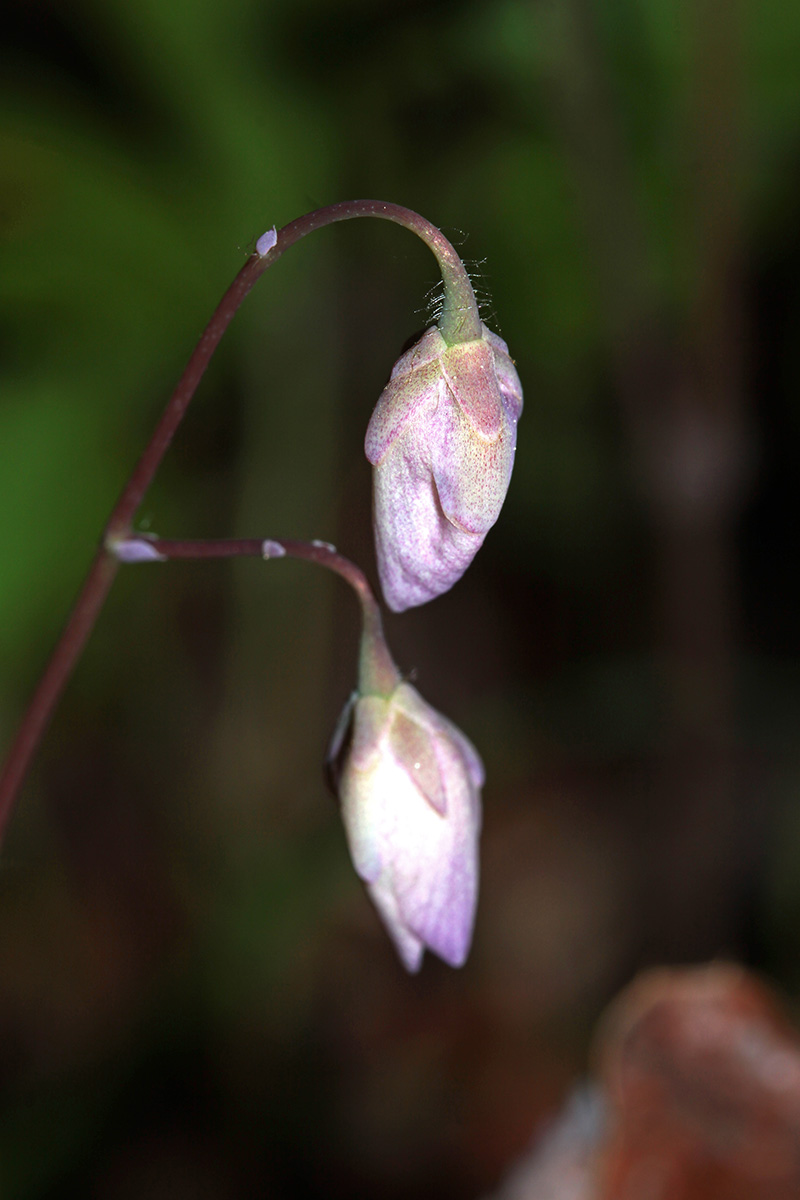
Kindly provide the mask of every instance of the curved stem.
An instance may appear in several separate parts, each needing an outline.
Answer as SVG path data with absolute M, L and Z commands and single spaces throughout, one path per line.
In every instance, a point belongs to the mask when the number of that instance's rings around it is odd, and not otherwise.
M 136 537 L 111 544 L 111 550 L 121 562 L 212 559 L 250 556 L 271 559 L 287 557 L 303 560 L 332 570 L 344 579 L 356 594 L 361 606 L 363 629 L 359 675 L 359 687 L 362 694 L 389 695 L 401 681 L 401 677 L 390 655 L 383 632 L 381 611 L 364 573 L 353 562 L 342 555 L 330 544 L 319 541 L 308 542 L 294 539 L 267 540 L 255 539 L 232 539 L 218 540 L 142 538 Z
M 118 563 L 101 548 L 97 552 L 66 625 L 33 695 L 0 774 L 0 842 L 11 813 L 16 792 L 24 777 L 32 757 L 64 687 L 90 635 L 117 571 Z
M 337 203 L 307 214 L 291 222 L 278 231 L 274 248 L 269 251 L 271 262 L 292 245 L 306 235 L 324 226 L 341 221 L 361 217 L 371 217 L 391 221 L 415 233 L 431 250 L 437 259 L 444 285 L 444 306 L 438 326 L 447 344 L 476 340 L 481 337 L 482 325 L 473 289 L 465 268 L 453 246 L 441 231 L 413 210 L 392 203 L 370 200 L 357 200 Z
M 130 531 L 133 519 L 146 493 L 221 339 L 245 297 L 269 264 L 265 257 L 255 254 L 247 260 L 222 298 L 198 342 L 172 394 L 152 435 L 125 486 L 106 526 L 105 540 L 126 537 Z
M 291 539 L 282 539 L 278 542 L 264 542 L 264 557 L 274 557 L 271 547 L 281 547 L 286 556 L 305 560 L 332 570 L 348 582 L 360 601 L 363 625 L 359 666 L 359 690 L 362 695 L 390 695 L 401 681 L 401 676 L 390 654 L 384 635 L 380 608 L 364 574 L 352 561 L 339 554 L 333 546 L 319 542 L 308 543 Z
M 218 344 L 242 301 L 265 268 L 265 262 L 258 254 L 248 259 L 222 298 L 188 362 L 147 445 L 115 505 L 107 525 L 103 544 L 99 547 L 71 613 L 24 715 L 0 773 L 0 841 L 7 824 L 16 794 L 40 740 L 93 628 L 118 568 L 118 562 L 109 548 L 110 544 L 128 535 L 136 512 L 175 433 Z
M 132 521 L 224 333 L 245 297 L 265 270 L 272 265 L 294 244 L 312 232 L 339 221 L 364 217 L 388 220 L 412 231 L 426 243 L 434 254 L 441 270 L 445 291 L 444 307 L 439 328 L 448 343 L 478 339 L 481 335 L 481 321 L 473 290 L 464 266 L 452 245 L 438 229 L 414 211 L 392 203 L 369 200 L 339 202 L 314 211 L 294 220 L 264 239 L 265 253 L 256 252 L 248 259 L 223 297 L 193 352 L 152 436 L 131 475 L 106 527 L 106 538 L 124 538 L 130 533 Z
M 0 775 L 0 841 L 18 789 L 35 750 L 92 629 L 117 570 L 114 548 L 130 536 L 135 516 L 216 349 L 242 301 L 265 270 L 299 239 L 331 223 L 363 216 L 389 220 L 414 232 L 429 246 L 439 263 L 446 291 L 440 330 L 449 344 L 481 337 L 481 322 L 469 278 L 454 248 L 441 232 L 414 211 L 386 202 L 359 200 L 334 204 L 310 213 L 264 235 L 224 295 L 195 348 L 156 427 L 121 494 L 106 525 L 105 534 L 71 614 L 20 725 Z M 362 600 L 366 633 L 369 623 L 375 624 L 375 645 L 380 638 L 380 613 L 375 619 L 360 587 L 353 584 Z M 387 677 L 383 666 L 377 666 L 377 677 Z M 331 562 L 325 564 L 342 574 L 346 574 Z

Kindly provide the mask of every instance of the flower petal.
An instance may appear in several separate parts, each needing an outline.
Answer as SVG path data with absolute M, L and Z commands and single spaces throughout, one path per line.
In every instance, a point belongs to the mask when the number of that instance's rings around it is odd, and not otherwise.
M 448 520 L 458 528 L 480 538 L 474 550 L 478 549 L 485 535 L 498 518 L 506 495 L 513 465 L 517 429 L 506 415 L 496 392 L 497 404 L 502 420 L 499 433 L 492 442 L 477 436 L 459 407 L 450 399 L 439 405 L 435 417 L 427 424 L 432 432 L 427 435 L 436 447 L 433 457 L 433 475 L 442 509 Z
M 471 741 L 450 721 L 442 715 L 436 713 L 444 735 L 457 747 L 464 761 L 470 781 L 476 792 L 482 788 L 485 782 L 485 769 L 481 758 Z
M 493 350 L 496 373 L 499 387 L 505 403 L 506 410 L 511 418 L 515 421 L 519 420 L 523 407 L 523 395 L 521 382 L 505 341 L 484 326 L 484 336 Z
M 503 413 L 501 406 L 493 350 L 484 339 L 474 341 L 449 347 L 440 359 L 442 371 L 449 390 L 468 422 L 472 432 L 485 440 L 494 441 L 499 435 Z
M 445 385 L 438 359 L 403 376 L 395 378 L 394 374 L 379 398 L 368 425 L 365 440 L 365 453 L 370 464 L 378 465 L 411 419 L 418 418 L 419 410 L 425 406 L 435 411 Z
M 389 735 L 389 744 L 398 764 L 405 770 L 412 782 L 420 791 L 423 797 L 442 818 L 447 815 L 447 798 L 438 760 L 432 742 L 431 733 L 402 712 L 396 711 Z
M 387 605 L 396 613 L 424 603 L 448 590 L 466 570 L 483 539 L 453 525 L 442 510 L 437 491 L 433 486 L 431 468 L 411 436 L 412 430 L 407 426 L 389 454 L 373 472 L 374 526 L 379 575 Z
M 378 913 L 397 950 L 404 965 L 410 973 L 416 973 L 420 969 L 425 948 L 421 939 L 411 931 L 400 914 L 397 898 L 387 882 L 381 881 L 367 885 L 367 889 Z
M 430 949 L 452 966 L 462 965 L 468 954 L 473 928 L 478 886 L 478 849 L 477 834 L 471 818 L 472 798 L 466 785 L 456 794 L 449 788 L 450 811 L 446 821 L 439 820 L 439 827 L 434 832 L 429 818 L 425 837 L 419 836 L 399 847 L 395 844 L 392 862 L 392 875 L 400 912 L 409 929 Z

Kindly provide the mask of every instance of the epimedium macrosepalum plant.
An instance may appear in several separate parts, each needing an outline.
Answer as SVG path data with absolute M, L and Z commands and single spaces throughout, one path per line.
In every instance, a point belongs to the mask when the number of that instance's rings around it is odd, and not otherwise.
M 483 325 L 468 274 L 451 244 L 438 229 L 409 209 L 388 203 L 361 200 L 330 205 L 264 234 L 218 305 L 113 511 L 80 594 L 23 719 L 0 778 L 0 838 L 4 831 L 19 787 L 39 741 L 93 627 L 120 563 L 257 555 L 266 560 L 288 556 L 316 563 L 342 575 L 360 598 L 363 625 L 357 687 L 344 710 L 331 745 L 328 768 L 338 794 L 351 857 L 408 971 L 417 971 L 427 948 L 455 967 L 465 962 L 471 941 L 477 895 L 483 765 L 473 745 L 451 722 L 431 708 L 398 671 L 385 641 L 379 607 L 362 571 L 326 543 L 266 539 L 207 541 L 170 540 L 134 533 L 133 520 L 214 352 L 237 309 L 260 275 L 301 237 L 337 221 L 370 216 L 392 221 L 416 233 L 437 256 L 445 293 L 440 318 L 398 362 L 369 422 L 364 449 L 374 469 L 374 526 L 379 574 L 386 604 L 397 613 L 445 593 L 464 573 L 500 512 L 510 480 L 522 403 L 521 385 L 505 343 Z

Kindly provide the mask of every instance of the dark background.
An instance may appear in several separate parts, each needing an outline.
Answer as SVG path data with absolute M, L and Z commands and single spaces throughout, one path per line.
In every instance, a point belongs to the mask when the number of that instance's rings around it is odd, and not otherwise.
M 437 3 L 297 0 L 10 0 L 0 42 L 0 736 L 7 743 L 65 616 L 111 506 L 215 303 L 262 231 L 325 203 L 363 195 L 422 211 L 456 243 L 472 270 L 489 325 L 507 340 L 526 390 L 514 479 L 502 516 L 465 579 L 435 603 L 386 622 L 395 657 L 424 694 L 472 737 L 487 763 L 482 890 L 472 957 L 460 973 L 428 959 L 419 978 L 406 978 L 354 874 L 320 763 L 355 674 L 357 608 L 342 582 L 301 563 L 174 564 L 123 571 L 22 792 L 0 863 L 0 1189 L 5 1200 L 59 1197 L 471 1197 L 490 1191 L 585 1070 L 590 1033 L 608 1000 L 643 966 L 733 956 L 770 976 L 793 999 L 800 988 L 800 786 L 797 498 L 800 359 L 800 6 L 781 0 L 441 0 Z M 234 323 L 140 514 L 140 527 L 169 536 L 295 536 L 331 540 L 375 577 L 363 436 L 369 413 L 406 339 L 427 323 L 438 276 L 433 258 L 409 233 L 377 221 L 325 230 L 291 251 L 259 284 Z

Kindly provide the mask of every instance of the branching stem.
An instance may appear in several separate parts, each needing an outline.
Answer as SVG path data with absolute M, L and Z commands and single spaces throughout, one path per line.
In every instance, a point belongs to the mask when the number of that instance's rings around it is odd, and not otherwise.
M 195 348 L 153 434 L 115 505 L 101 542 L 66 625 L 29 704 L 0 775 L 0 842 L 3 836 L 17 792 L 58 701 L 90 635 L 120 563 L 116 549 L 131 538 L 133 520 L 216 349 L 242 301 L 264 271 L 298 240 L 320 228 L 344 220 L 367 216 L 392 221 L 417 234 L 437 256 L 446 295 L 439 327 L 448 344 L 479 338 L 482 326 L 470 280 L 453 246 L 436 227 L 411 210 L 390 203 L 368 200 L 341 202 L 315 211 L 264 235 L 224 295 Z M 282 542 L 286 555 L 319 562 L 347 578 L 361 599 L 366 633 L 373 624 L 377 637 L 363 641 L 381 642 L 379 609 L 360 570 L 346 560 L 314 543 Z M 176 547 L 198 546 L 202 543 L 163 543 L 157 549 L 167 557 L 206 557 L 218 555 L 181 553 Z M 376 686 L 383 687 L 389 678 L 389 668 L 375 658 Z M 250 551 L 222 550 L 223 543 L 205 543 L 228 555 Z M 164 547 L 173 547 L 175 555 L 166 555 Z M 251 543 L 260 547 L 255 553 L 263 553 L 263 543 Z
M 381 611 L 364 573 L 353 562 L 342 555 L 330 544 L 319 541 L 308 542 L 294 539 L 266 540 L 255 539 L 195 540 L 178 540 L 135 537 L 113 545 L 113 552 L 122 561 L 149 561 L 213 559 L 239 557 L 260 557 L 268 560 L 285 557 L 303 560 L 333 571 L 345 580 L 355 592 L 360 603 L 363 625 L 361 660 L 359 676 L 361 690 L 365 693 L 388 695 L 402 680 L 388 650 L 383 633 Z

